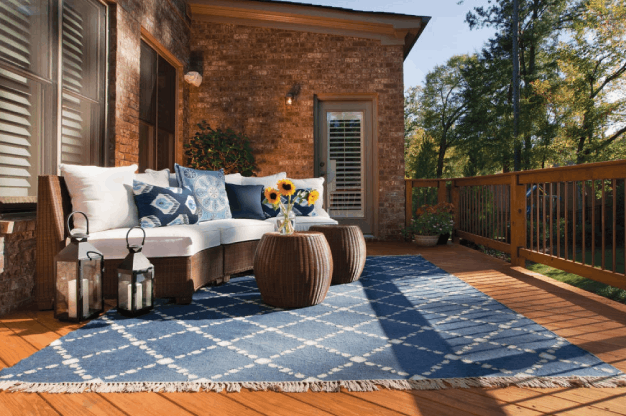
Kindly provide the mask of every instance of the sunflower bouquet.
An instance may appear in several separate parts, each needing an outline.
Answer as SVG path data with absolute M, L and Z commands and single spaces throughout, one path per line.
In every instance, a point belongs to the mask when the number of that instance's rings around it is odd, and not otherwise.
M 276 189 L 271 187 L 266 188 L 264 192 L 265 199 L 264 203 L 268 203 L 274 206 L 274 210 L 280 208 L 277 222 L 278 230 L 281 234 L 293 234 L 295 231 L 295 219 L 296 215 L 293 211 L 294 205 L 313 205 L 319 197 L 319 193 L 316 189 L 310 190 L 296 189 L 292 181 L 287 179 L 283 179 L 278 181 Z

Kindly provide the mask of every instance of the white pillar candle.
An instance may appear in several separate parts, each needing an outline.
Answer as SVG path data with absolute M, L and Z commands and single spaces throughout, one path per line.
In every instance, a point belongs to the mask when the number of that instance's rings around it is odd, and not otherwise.
M 69 318 L 77 318 L 78 314 L 77 307 L 77 280 L 69 280 L 68 283 L 68 314 Z M 82 279 L 83 312 L 83 318 L 89 315 L 89 279 Z
M 83 308 L 83 317 L 85 317 L 89 316 L 89 280 L 87 279 L 83 279 L 82 282 L 82 286 Z
M 152 306 L 152 280 L 145 280 L 144 282 L 145 292 L 145 296 L 146 306 L 148 307 Z
M 76 286 L 77 280 L 69 280 L 68 283 L 68 292 L 67 296 L 68 304 L 68 314 L 69 318 L 77 318 L 77 305 Z
M 143 305 L 142 287 L 142 283 L 136 283 L 135 286 L 136 290 L 135 299 L 135 309 L 142 309 Z M 132 284 L 128 282 L 126 290 L 127 298 L 123 300 L 126 302 L 121 306 L 128 310 L 132 310 Z

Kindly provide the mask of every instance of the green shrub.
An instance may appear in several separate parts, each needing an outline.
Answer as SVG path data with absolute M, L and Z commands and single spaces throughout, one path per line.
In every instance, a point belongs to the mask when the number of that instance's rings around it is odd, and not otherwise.
M 206 121 L 202 121 L 198 126 L 200 130 L 190 139 L 189 143 L 184 145 L 185 151 L 184 153 L 187 159 L 187 165 L 195 169 L 210 170 L 215 170 L 224 169 L 225 174 L 234 173 L 240 173 L 244 176 L 252 176 L 256 168 L 255 162 L 251 147 L 248 138 L 235 132 L 229 128 L 225 131 L 220 129 L 214 130 Z

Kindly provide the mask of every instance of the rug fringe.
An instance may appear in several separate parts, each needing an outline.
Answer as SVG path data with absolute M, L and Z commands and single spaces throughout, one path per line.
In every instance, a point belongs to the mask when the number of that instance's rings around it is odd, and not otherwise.
M 246 389 L 257 391 L 274 391 L 290 393 L 308 392 L 339 392 L 342 388 L 352 392 L 370 392 L 382 389 L 397 390 L 435 390 L 453 388 L 492 387 L 505 387 L 510 386 L 540 388 L 577 387 L 609 388 L 626 387 L 626 375 L 610 377 L 531 377 L 520 376 L 514 377 L 491 377 L 413 380 L 358 380 L 336 381 L 278 382 L 174 382 L 96 383 L 92 382 L 78 383 L 30 383 L 15 381 L 0 381 L 0 391 L 34 393 L 114 393 L 159 392 L 167 393 L 180 392 L 223 392 L 234 393 Z

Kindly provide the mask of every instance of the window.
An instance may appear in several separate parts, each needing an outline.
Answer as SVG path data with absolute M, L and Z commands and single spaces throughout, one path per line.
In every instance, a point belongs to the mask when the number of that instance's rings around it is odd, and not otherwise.
M 146 168 L 160 170 L 166 168 L 174 170 L 175 144 L 176 106 L 176 86 L 177 76 L 175 68 L 147 44 L 141 41 L 140 70 L 140 98 L 139 171 L 143 172 Z
M 103 157 L 106 38 L 106 6 L 95 0 L 1 0 L 0 5 L 0 197 L 27 197 L 37 195 L 37 174 L 57 173 L 58 163 L 90 164 L 102 164 Z M 60 13 L 61 27 L 57 27 Z

